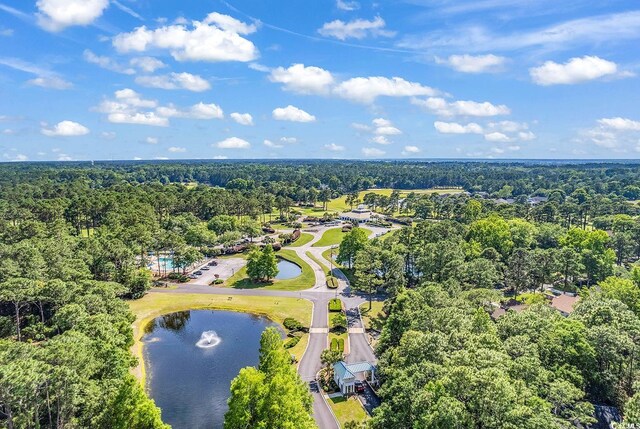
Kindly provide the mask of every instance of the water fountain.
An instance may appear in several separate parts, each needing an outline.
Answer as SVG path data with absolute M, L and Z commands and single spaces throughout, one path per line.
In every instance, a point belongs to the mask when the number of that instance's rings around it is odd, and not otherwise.
M 204 331 L 201 335 L 200 340 L 196 344 L 197 347 L 202 348 L 212 348 L 216 346 L 221 342 L 221 338 L 217 335 L 216 331 L 211 330 L 209 331 Z

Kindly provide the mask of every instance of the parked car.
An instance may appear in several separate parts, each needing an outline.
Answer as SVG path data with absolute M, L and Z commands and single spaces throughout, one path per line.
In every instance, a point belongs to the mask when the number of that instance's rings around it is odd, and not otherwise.
M 215 261 L 210 261 L 208 264 L 208 266 L 216 266 L 219 264 Z
M 188 277 L 191 279 L 196 279 L 198 276 L 194 274 L 190 274 Z
M 207 266 L 204 266 L 200 268 L 200 270 L 205 271 L 207 271 L 211 269 Z
M 197 272 L 196 270 L 193 274 L 197 275 L 195 276 L 200 276 L 204 273 L 203 272 L 199 270 Z
M 355 389 L 357 393 L 362 393 L 365 391 L 365 387 L 363 382 L 359 381 L 356 381 L 355 384 Z
M 316 380 L 311 380 L 313 381 L 309 382 L 309 387 L 312 393 L 313 392 L 319 392 L 319 388 L 318 384 Z

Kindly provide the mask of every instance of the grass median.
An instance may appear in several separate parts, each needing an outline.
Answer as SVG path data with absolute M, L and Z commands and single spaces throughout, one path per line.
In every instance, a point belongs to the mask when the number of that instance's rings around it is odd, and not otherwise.
M 281 258 L 289 261 L 301 267 L 301 274 L 295 278 L 289 279 L 274 279 L 267 283 L 261 282 L 255 282 L 248 278 L 246 266 L 239 270 L 231 277 L 220 286 L 239 289 L 262 289 L 273 290 L 298 291 L 308 289 L 315 285 L 315 274 L 312 268 L 299 257 L 294 250 L 283 249 L 277 252 L 277 256 Z

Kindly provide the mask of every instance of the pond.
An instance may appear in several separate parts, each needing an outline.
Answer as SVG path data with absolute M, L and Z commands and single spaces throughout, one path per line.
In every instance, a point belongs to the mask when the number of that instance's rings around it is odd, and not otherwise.
M 278 279 L 283 280 L 295 278 L 302 274 L 302 270 L 300 266 L 294 263 L 284 259 L 279 259 L 278 264 L 279 274 L 274 278 Z
M 260 336 L 265 328 L 277 325 L 266 318 L 245 313 L 207 310 L 193 310 L 169 314 L 157 318 L 150 324 L 144 337 L 144 356 L 147 373 L 147 387 L 150 395 L 162 411 L 162 420 L 176 429 L 190 428 L 197 429 L 222 428 L 230 391 L 230 383 L 242 367 L 258 365 Z

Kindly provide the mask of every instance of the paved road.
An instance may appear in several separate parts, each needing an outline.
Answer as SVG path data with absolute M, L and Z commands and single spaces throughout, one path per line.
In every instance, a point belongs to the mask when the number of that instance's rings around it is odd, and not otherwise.
M 363 297 L 351 294 L 351 289 L 348 281 L 342 272 L 338 269 L 334 269 L 334 275 L 339 278 L 339 287 L 337 291 L 330 289 L 326 286 L 326 272 L 330 265 L 321 254 L 330 247 L 312 247 L 322 236 L 328 228 L 319 227 L 313 234 L 315 238 L 304 246 L 287 248 L 295 251 L 300 258 L 312 268 L 315 274 L 315 285 L 311 288 L 300 292 L 250 289 L 217 288 L 203 284 L 189 283 L 181 285 L 175 289 L 154 289 L 154 292 L 173 294 L 174 293 L 192 293 L 249 296 L 268 296 L 301 298 L 309 300 L 313 303 L 314 309 L 310 329 L 319 329 L 320 332 L 310 334 L 307 348 L 298 366 L 298 371 L 302 379 L 306 382 L 314 381 L 317 373 L 321 368 L 320 354 L 327 347 L 328 335 L 325 330 L 328 326 L 328 301 L 338 293 L 343 300 L 347 308 L 348 319 L 350 328 L 356 328 L 356 332 L 349 332 L 350 346 L 350 353 L 345 360 L 349 362 L 356 362 L 366 360 L 373 363 L 378 362 L 367 340 L 366 335 L 360 328 L 362 327 L 358 306 L 367 300 Z M 319 429 L 338 429 L 339 427 L 332 413 L 320 392 L 311 390 L 314 399 L 313 408 L 313 414 Z M 373 228 L 371 238 L 385 230 L 378 228 Z M 320 265 L 308 256 L 308 251 L 324 265 Z

